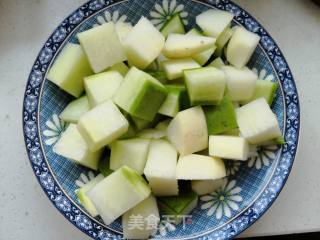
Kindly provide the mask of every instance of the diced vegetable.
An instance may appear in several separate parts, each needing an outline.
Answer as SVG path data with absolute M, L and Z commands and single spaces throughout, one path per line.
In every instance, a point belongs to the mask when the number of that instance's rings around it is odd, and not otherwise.
M 148 239 L 149 236 L 157 231 L 157 227 L 160 220 L 159 212 L 156 200 L 153 196 L 149 196 L 149 197 L 124 214 L 122 218 L 122 222 L 123 234 L 124 239 L 136 239 L 140 240 L 143 239 Z M 137 215 L 142 220 L 142 224 L 136 225 L 134 224 L 133 220 Z
M 134 170 L 124 165 L 123 167 L 114 172 L 107 177 L 90 190 L 86 194 L 93 203 L 97 210 L 97 211 L 102 218 L 105 224 L 109 225 L 111 223 L 124 213 L 135 206 L 141 202 L 145 199 L 148 198 L 151 192 L 149 187 L 146 181 Z
M 201 65 L 203 65 L 207 62 L 215 51 L 216 49 L 216 45 L 213 45 L 212 47 L 207 50 L 206 50 L 195 55 L 192 58 Z M 187 33 L 187 35 L 196 36 L 203 36 L 203 34 L 196 29 L 194 28 Z
M 78 119 L 85 113 L 90 110 L 90 107 L 88 99 L 86 95 L 85 95 L 77 99 L 76 99 L 70 102 L 62 112 L 61 111 L 60 117 L 63 121 L 73 123 L 77 123 Z
M 215 52 L 214 54 L 219 57 L 221 56 L 224 48 L 225 47 L 232 36 L 233 34 L 233 29 L 232 29 L 229 27 L 227 27 L 219 36 L 217 39 L 216 44 L 217 47 Z
M 220 57 L 215 59 L 208 65 L 219 69 L 220 69 L 225 66 L 225 64 L 221 58 Z
M 121 84 L 123 80 L 122 76 L 119 72 L 115 71 L 107 71 L 84 78 L 84 83 L 89 102 L 91 107 L 94 107 L 107 100 L 111 99 L 114 95 Z
M 152 140 L 150 144 L 148 156 L 146 165 L 144 171 L 144 173 L 155 196 L 163 196 L 178 195 L 178 182 L 176 178 L 177 151 L 167 140 Z
M 176 115 L 170 123 L 167 130 L 167 136 L 171 143 L 174 145 L 181 155 L 185 155 L 203 150 L 208 147 L 208 134 L 205 116 L 203 111 L 201 107 L 197 106 L 180 112 Z
M 226 159 L 238 160 L 242 160 L 244 161 L 248 159 L 249 149 L 249 145 L 247 141 L 242 137 L 236 136 L 211 135 L 209 138 L 209 155 L 211 156 L 218 157 Z
M 162 65 L 163 61 L 165 61 L 169 59 L 167 58 L 161 53 L 157 58 L 156 60 L 158 67 L 160 71 L 163 71 L 163 63 Z
M 161 122 L 158 123 L 155 127 L 155 129 L 160 130 L 167 130 L 169 124 L 171 120 L 172 119 L 168 119 L 166 120 L 165 120 Z
M 160 139 L 166 137 L 166 130 L 162 130 L 156 129 L 150 128 L 152 129 L 145 129 L 141 131 L 136 135 L 141 138 L 152 139 Z
M 184 71 L 184 77 L 188 92 L 191 103 L 192 106 L 199 105 L 215 105 L 219 103 L 223 97 L 225 89 L 226 83 L 226 77 L 223 71 L 220 70 L 213 67 L 206 67 L 202 68 L 187 70 Z
M 256 73 L 255 73 L 247 68 L 237 69 L 233 67 L 229 66 L 226 66 L 221 69 L 225 72 L 225 73 L 227 77 L 227 83 L 228 93 L 233 101 L 245 101 L 251 98 L 253 94 L 255 89 L 256 83 L 258 77 L 257 77 Z
M 162 62 L 164 70 L 169 81 L 170 80 L 174 80 L 182 77 L 183 75 L 183 70 L 197 68 L 201 67 L 196 61 L 191 58 L 186 58 L 184 59 L 179 59 L 167 60 Z
M 62 89 L 70 94 L 75 97 L 80 97 L 84 90 L 83 79 L 84 77 L 93 74 L 88 61 L 80 45 L 71 43 L 68 43 L 63 49 L 52 66 L 47 76 L 48 79 Z
M 216 38 L 219 37 L 222 32 L 228 27 L 232 20 L 234 16 L 234 15 L 226 11 L 219 10 L 215 10 L 211 9 L 206 11 L 202 13 L 196 17 L 196 21 L 197 25 L 201 28 L 206 35 L 211 36 Z
M 186 89 L 184 85 L 165 85 L 168 91 L 168 94 L 166 99 L 160 108 L 158 112 L 161 114 L 171 117 L 174 117 L 181 109 L 181 107 L 180 107 L 184 92 L 186 92 Z
M 85 140 L 88 144 L 91 151 L 95 151 L 107 145 L 119 137 L 127 132 L 129 124 L 125 117 L 121 113 L 117 107 L 109 100 L 99 105 L 92 109 L 88 112 L 81 116 L 78 122 L 78 129 L 81 134 Z
M 106 156 L 104 156 L 100 161 L 98 166 L 98 170 L 102 173 L 101 174 L 106 177 L 110 175 L 110 174 L 114 171 L 110 169 L 110 156 L 108 155 Z
M 185 58 L 194 56 L 194 55 L 213 47 L 215 43 L 215 38 L 208 37 L 202 36 L 194 36 L 179 34 L 169 34 L 162 51 L 165 57 L 170 58 Z
M 164 37 L 166 37 L 171 33 L 177 33 L 184 34 L 185 32 L 185 28 L 179 13 L 176 13 L 166 22 L 160 30 Z
M 165 84 L 166 83 L 168 79 L 167 80 L 167 76 L 164 71 L 147 71 L 147 73 L 151 75 L 153 77 L 159 81 L 163 84 Z
M 203 195 L 211 193 L 215 191 L 221 187 L 225 184 L 226 184 L 226 178 L 221 178 L 223 179 L 209 180 L 192 180 L 191 184 L 192 188 L 193 191 L 199 195 Z
M 102 150 L 96 151 L 97 150 L 91 151 L 83 137 L 79 132 L 75 124 L 70 124 L 66 130 L 58 141 L 53 147 L 53 151 L 57 154 L 74 161 L 79 164 L 85 166 L 94 170 L 97 170 L 100 157 L 102 153 Z
M 124 40 L 128 35 L 132 29 L 132 27 L 131 23 L 126 22 L 122 22 L 118 21 L 115 25 L 115 29 L 121 43 L 123 43 Z
M 88 58 L 92 69 L 96 73 L 100 72 L 117 63 L 127 60 L 127 58 L 121 43 L 117 34 L 116 33 L 115 27 L 113 22 L 109 22 L 102 25 L 85 31 L 77 34 L 78 39 Z
M 140 174 L 142 174 L 146 163 L 148 151 L 149 149 L 150 139 L 134 138 L 132 139 L 114 141 L 111 145 L 110 170 L 116 170 L 125 165 L 126 165 L 137 171 Z
M 161 51 L 164 45 L 165 40 L 163 36 L 152 24 L 147 18 L 141 17 L 137 24 L 135 25 L 124 40 L 123 44 L 128 57 L 129 62 L 131 62 L 135 66 L 142 69 L 146 68 L 150 64 L 157 58 Z
M 227 131 L 229 131 L 238 127 L 236 119 L 236 116 L 233 104 L 229 96 L 225 95 L 219 104 L 215 106 L 208 106 L 203 108 L 205 115 L 207 124 L 208 132 L 209 135 L 214 135 L 223 133 Z
M 116 71 L 120 73 L 123 77 L 126 75 L 129 70 L 128 66 L 124 63 L 122 62 L 118 62 L 120 63 L 115 64 L 108 69 L 110 71 Z
M 262 142 L 270 140 L 281 136 L 281 133 L 277 119 L 275 115 L 270 108 L 267 102 L 264 98 L 260 98 L 253 101 L 237 109 L 236 108 L 237 121 L 242 136 L 248 140 L 252 144 L 258 144 Z
M 183 218 L 189 215 L 193 209 L 197 206 L 198 200 L 198 196 L 193 192 L 191 191 L 180 194 L 179 196 L 166 197 L 162 197 L 158 198 L 158 201 L 159 207 L 163 213 L 163 214 L 167 216 L 171 216 L 169 221 L 177 225 L 183 221 Z
M 242 68 L 243 67 L 247 64 L 250 59 L 260 40 L 260 37 L 256 34 L 249 31 L 242 27 L 237 27 L 234 32 L 233 35 L 230 40 L 227 47 L 227 54 L 226 56 L 229 63 L 238 68 Z
M 242 104 L 246 104 L 252 101 L 262 97 L 265 98 L 269 105 L 271 105 L 274 99 L 275 95 L 276 92 L 278 88 L 278 84 L 277 83 L 265 80 L 257 80 L 255 89 L 253 94 L 251 98 L 247 101 L 242 102 Z
M 177 179 L 182 180 L 207 180 L 211 179 L 212 180 L 222 178 L 226 176 L 226 171 L 224 163 L 220 158 L 200 155 L 196 154 L 189 154 L 191 155 L 180 156 L 178 162 L 176 169 L 176 175 Z
M 116 104 L 127 112 L 134 116 L 145 120 L 152 121 L 165 99 L 167 95 L 167 91 L 165 87 L 157 80 L 148 74 L 134 67 L 132 67 L 124 79 L 113 99 Z
M 131 116 L 131 118 L 134 124 L 138 131 L 139 130 L 140 130 L 151 127 L 153 123 L 154 122 L 146 120 Z
M 98 216 L 97 210 L 96 209 L 92 202 L 86 195 L 87 192 L 89 191 L 101 181 L 105 178 L 104 177 L 102 174 L 100 174 L 80 188 L 76 190 L 76 194 L 81 204 L 92 217 L 94 217 Z

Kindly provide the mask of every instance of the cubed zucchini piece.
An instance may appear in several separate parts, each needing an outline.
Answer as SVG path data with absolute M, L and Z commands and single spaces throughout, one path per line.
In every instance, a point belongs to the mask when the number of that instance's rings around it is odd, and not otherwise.
M 87 77 L 84 80 L 85 89 L 88 97 L 89 102 L 91 107 L 94 107 L 107 100 L 112 99 L 112 98 L 121 84 L 121 83 L 123 79 L 122 75 L 116 71 L 106 71 L 108 72 L 104 72 Z
M 128 57 L 129 62 L 135 66 L 141 69 L 145 68 L 153 62 L 160 54 L 165 42 L 165 38 L 163 36 L 153 25 L 147 18 L 141 17 L 137 24 L 131 30 L 123 42 L 124 47 Z
M 162 130 L 151 128 L 149 129 L 145 129 L 141 131 L 137 134 L 138 137 L 148 139 L 160 139 L 166 137 L 166 130 Z
M 85 140 L 88 144 L 91 151 L 95 151 L 107 145 L 115 140 L 120 137 L 128 131 L 129 124 L 125 117 L 121 113 L 120 111 L 111 100 L 107 100 L 109 101 L 104 102 L 92 109 L 88 112 L 81 116 L 78 122 L 78 129 L 81 134 Z
M 168 94 L 166 99 L 160 108 L 158 112 L 161 114 L 171 117 L 174 117 L 181 109 L 180 107 L 182 99 L 182 95 L 186 90 L 185 86 L 183 85 L 165 85 L 168 91 Z
M 167 95 L 167 91 L 165 87 L 157 80 L 148 74 L 134 67 L 132 67 L 124 79 L 113 99 L 116 104 L 131 115 L 135 117 L 143 119 L 148 121 L 152 121 L 156 115 L 158 111 L 165 99 Z
M 193 191 L 199 195 L 202 195 L 209 194 L 217 190 L 226 184 L 226 178 L 221 178 L 223 179 L 207 180 L 192 180 L 191 184 L 192 188 Z
M 132 27 L 131 23 L 118 21 L 115 25 L 115 29 L 121 43 L 123 43 L 124 40 L 132 29 Z
M 178 195 L 178 182 L 176 178 L 177 150 L 167 141 L 158 139 L 159 140 L 153 140 L 151 141 L 146 165 L 144 171 L 144 173 L 155 196 L 163 196 Z
M 183 71 L 187 69 L 190 69 L 197 68 L 201 67 L 196 61 L 191 58 L 187 58 L 183 59 L 175 59 L 163 61 L 162 63 L 164 71 L 165 72 L 168 79 L 169 80 L 174 80 L 182 77 L 183 75 Z
M 176 115 L 170 123 L 167 130 L 167 136 L 169 140 L 176 148 L 181 155 L 185 155 L 203 150 L 208 147 L 208 133 L 206 121 L 204 113 L 201 107 L 197 106 L 180 112 Z
M 89 60 L 91 67 L 95 73 L 100 72 L 117 63 L 127 60 L 127 58 L 124 50 L 117 34 L 116 33 L 115 27 L 113 22 L 109 22 L 102 25 L 85 31 L 77 34 L 77 37 Z
M 188 216 L 197 205 L 198 201 L 198 195 L 191 191 L 188 192 L 185 192 L 180 194 L 179 196 L 163 197 L 158 198 L 158 204 L 161 211 L 163 215 L 169 216 L 172 216 L 172 218 L 170 217 L 170 223 L 171 221 L 176 225 L 180 223 L 183 221 L 183 217 Z
M 90 190 L 86 194 L 93 203 L 97 210 L 97 211 L 102 218 L 105 224 L 109 225 L 111 223 L 123 214 L 150 196 L 151 191 L 147 183 L 142 176 L 141 176 L 134 170 L 127 166 L 123 166 L 123 167 L 114 172 L 107 177 Z
M 76 99 L 70 102 L 62 112 L 61 111 L 60 117 L 63 121 L 67 122 L 74 123 L 76 124 L 78 120 L 82 115 L 90 110 L 90 105 L 86 94 L 78 99 Z
M 220 69 L 225 66 L 225 64 L 223 60 L 219 57 L 219 58 L 214 59 L 209 65 L 210 66 Z
M 225 47 L 232 36 L 234 31 L 229 27 L 227 27 L 220 35 L 217 39 L 216 44 L 217 47 L 215 52 L 214 55 L 218 57 L 222 57 L 221 56 L 223 52 L 224 47 Z
M 170 58 L 184 58 L 191 57 L 199 53 L 209 49 L 213 47 L 216 39 L 214 38 L 202 36 L 194 36 L 181 34 L 177 34 L 173 33 L 174 34 L 169 34 L 162 51 L 165 57 Z
M 94 217 L 98 216 L 97 210 L 96 209 L 92 202 L 86 195 L 87 192 L 89 191 L 101 181 L 104 179 L 104 175 L 100 174 L 95 177 L 95 178 L 91 180 L 80 188 L 75 191 L 79 201 L 80 201 L 81 204 L 92 217 Z
M 257 144 L 280 137 L 281 133 L 278 122 L 277 118 L 264 98 L 260 98 L 253 101 L 237 109 L 236 110 L 237 121 L 241 135 L 245 138 L 252 144 Z
M 82 135 L 79 132 L 76 124 L 70 124 L 66 130 L 58 141 L 53 147 L 53 151 L 57 154 L 74 161 L 78 164 L 85 166 L 94 170 L 97 170 L 100 157 L 102 153 L 102 150 L 94 151 L 96 150 L 91 151 Z
M 125 165 L 126 165 L 137 171 L 140 174 L 142 174 L 146 163 L 148 151 L 149 149 L 150 139 L 134 138 L 132 139 L 114 141 L 111 146 L 110 169 L 115 170 Z
M 237 128 L 238 127 L 236 117 L 235 110 L 232 102 L 230 97 L 227 95 L 225 95 L 222 100 L 218 105 L 214 106 L 208 106 L 203 108 L 204 110 L 205 115 L 207 124 L 208 132 L 209 135 L 214 135 L 223 133 Z
M 164 24 L 160 30 L 164 37 L 166 37 L 171 33 L 177 33 L 184 34 L 185 32 L 185 27 L 179 13 L 176 13 Z
M 80 97 L 84 90 L 83 78 L 92 74 L 92 69 L 91 71 L 90 65 L 80 45 L 71 43 L 68 43 L 63 49 L 59 55 L 50 69 L 46 78 L 55 84 L 68 93 L 77 98 Z
M 192 106 L 199 105 L 215 105 L 219 103 L 223 97 L 226 85 L 226 77 L 223 71 L 212 67 L 205 67 L 203 68 L 193 69 L 184 71 L 184 76 L 185 82 L 190 100 Z
M 211 179 L 212 180 L 222 178 L 226 176 L 226 171 L 224 163 L 220 158 L 207 156 L 196 154 L 189 154 L 191 155 L 180 156 L 178 162 L 176 169 L 176 175 L 177 179 L 182 180 L 207 180 Z
M 129 70 L 128 66 L 124 63 L 122 62 L 120 62 L 115 64 L 109 68 L 107 69 L 110 71 L 116 71 L 120 73 L 124 78 L 125 76 Z

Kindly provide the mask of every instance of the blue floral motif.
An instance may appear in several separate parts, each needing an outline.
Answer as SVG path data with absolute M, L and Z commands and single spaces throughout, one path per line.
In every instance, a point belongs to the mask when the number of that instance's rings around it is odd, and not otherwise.
M 268 200 L 266 198 L 262 198 L 258 200 L 257 200 L 254 205 L 253 208 L 255 212 L 259 214 L 263 213 L 268 205 Z
M 34 139 L 37 133 L 37 130 L 35 122 L 34 123 L 31 119 L 29 122 L 28 120 L 25 124 L 24 128 L 26 136 L 31 139 Z
M 92 224 L 89 218 L 84 215 L 77 215 L 75 218 L 75 222 L 78 227 L 85 230 L 89 230 L 92 229 Z
M 274 193 L 279 192 L 279 191 L 282 187 L 282 178 L 279 176 L 278 176 L 273 179 L 271 181 L 269 188 L 270 191 Z
M 30 158 L 33 163 L 37 165 L 41 165 L 42 161 L 43 161 L 43 157 L 42 153 L 38 147 L 35 147 L 31 149 L 30 152 Z
M 32 71 L 32 72 L 30 76 L 30 83 L 33 88 L 37 87 L 41 82 L 42 80 L 43 75 L 41 71 L 37 70 L 36 70 Z
M 241 10 L 239 9 L 240 8 L 232 4 L 227 4 L 226 6 L 226 10 L 234 14 L 236 16 L 234 17 L 238 17 L 241 13 Z
M 89 8 L 92 10 L 96 10 L 101 9 L 105 2 L 104 0 L 95 0 L 93 1 L 89 4 Z
M 274 62 L 276 69 L 280 72 L 282 72 L 286 70 L 287 68 L 287 67 L 283 59 L 284 58 L 279 57 L 281 56 L 277 56 L 274 58 Z
M 288 117 L 288 118 L 292 120 L 297 118 L 299 114 L 299 112 L 295 104 L 294 103 L 290 103 L 287 109 Z
M 257 32 L 259 30 L 259 26 L 258 23 L 251 18 L 246 18 L 244 22 L 246 27 L 248 27 L 246 28 L 252 32 Z
M 61 42 L 66 36 L 67 32 L 65 28 L 63 27 L 58 28 L 54 33 L 53 36 L 53 41 L 56 42 Z
M 39 178 L 40 180 L 41 185 L 46 189 L 51 191 L 54 190 L 54 181 L 50 174 L 47 172 L 43 172 L 40 176 Z
M 284 81 L 283 87 L 284 85 L 284 91 L 289 95 L 293 95 L 295 92 L 295 88 L 293 83 L 292 80 L 286 78 Z
M 99 231 L 98 236 L 97 236 L 99 240 L 108 240 L 112 239 L 113 240 L 118 240 L 122 239 L 120 235 L 116 235 L 109 233 L 111 232 L 103 231 Z
M 35 110 L 37 106 L 37 97 L 33 95 L 28 95 L 25 99 L 24 105 L 25 105 L 26 110 L 30 113 L 34 111 L 35 111 Z
M 76 24 L 80 23 L 83 19 L 84 17 L 84 13 L 80 10 L 76 11 L 69 19 L 69 22 L 72 24 Z
M 270 37 L 266 36 L 264 36 L 261 38 L 261 42 L 264 47 L 265 48 L 269 51 L 273 49 L 274 49 L 275 45 L 273 41 Z
M 41 63 L 41 64 L 45 64 L 48 63 L 51 59 L 53 55 L 53 51 L 50 48 L 46 47 L 41 51 L 39 58 L 39 59 Z
M 58 195 L 54 201 L 55 201 L 55 206 L 56 204 L 57 208 L 61 210 L 61 211 L 68 212 L 71 210 L 71 205 L 70 201 L 65 197 L 60 195 L 59 196 Z
M 294 143 L 297 138 L 297 133 L 295 129 L 293 128 L 289 128 L 291 129 L 288 129 L 286 136 L 286 143 L 290 144 L 294 144 Z

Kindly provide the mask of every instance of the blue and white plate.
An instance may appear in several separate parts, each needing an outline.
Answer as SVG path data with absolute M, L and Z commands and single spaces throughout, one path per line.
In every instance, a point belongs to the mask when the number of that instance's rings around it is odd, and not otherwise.
M 200 197 L 198 207 L 192 212 L 192 218 L 187 220 L 185 226 L 181 225 L 175 226 L 163 219 L 159 227 L 159 231 L 154 235 L 154 239 L 226 239 L 233 238 L 254 223 L 271 205 L 279 194 L 287 179 L 295 157 L 298 143 L 300 120 L 300 111 L 297 90 L 290 70 L 279 48 L 264 28 L 248 13 L 240 7 L 228 0 L 206 0 L 198 1 L 176 0 L 142 0 L 92 0 L 80 7 L 64 20 L 47 40 L 35 61 L 28 79 L 24 98 L 23 117 L 23 126 L 26 146 L 32 167 L 40 184 L 50 200 L 63 215 L 73 224 L 92 238 L 101 240 L 112 239 L 121 239 L 122 226 L 119 220 L 109 226 L 105 226 L 100 219 L 90 217 L 80 205 L 75 195 L 75 189 L 91 179 L 96 174 L 65 159 L 53 153 L 52 148 L 67 125 L 58 118 L 60 113 L 72 98 L 46 79 L 46 74 L 59 52 L 67 42 L 77 42 L 76 34 L 97 25 L 112 21 L 116 22 L 121 21 L 136 23 L 142 15 L 147 17 L 160 28 L 165 20 L 174 14 L 179 13 L 188 28 L 194 26 L 195 16 L 207 9 L 214 8 L 230 11 L 235 15 L 233 24 L 239 24 L 261 36 L 261 41 L 249 64 L 258 74 L 261 79 L 268 79 L 279 83 L 280 87 L 277 92 L 276 99 L 272 107 L 277 116 L 285 138 L 286 144 L 281 147 L 273 146 L 268 146 L 260 148 L 257 156 L 245 162 L 227 162 L 229 175 L 227 184 L 218 191 L 208 195 Z

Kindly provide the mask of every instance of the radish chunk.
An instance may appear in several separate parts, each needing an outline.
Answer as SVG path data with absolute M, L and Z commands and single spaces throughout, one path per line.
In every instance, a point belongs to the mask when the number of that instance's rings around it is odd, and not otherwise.
M 84 77 L 93 74 L 88 61 L 80 45 L 71 43 L 68 43 L 63 49 L 52 66 L 47 76 L 48 80 L 49 80 L 55 84 L 68 93 L 75 97 L 80 97 L 80 96 L 84 90 L 83 79 Z
M 227 79 L 227 83 L 228 93 L 233 101 L 245 101 L 251 98 L 253 95 L 258 77 L 255 73 L 247 68 L 238 69 L 230 66 L 226 66 L 221 69 L 225 72 Z
M 146 165 L 144 171 L 144 173 L 155 196 L 163 196 L 178 195 L 178 182 L 176 178 L 177 151 L 167 140 L 151 140 L 148 156 Z
M 183 70 L 197 68 L 201 67 L 196 61 L 191 58 L 184 58 L 186 59 L 181 59 L 167 60 L 162 62 L 162 65 L 168 79 L 169 80 L 174 80 L 179 78 L 183 76 Z
M 223 97 L 225 89 L 226 83 L 226 77 L 223 71 L 220 70 L 213 67 L 206 67 L 202 68 L 187 70 L 184 71 L 184 77 L 188 92 L 189 97 L 192 105 L 215 105 L 219 103 Z
M 234 32 L 233 35 L 230 40 L 227 47 L 227 55 L 226 55 L 228 62 L 229 62 L 234 66 L 238 68 L 242 68 L 243 67 L 247 64 L 256 48 L 260 40 L 260 37 L 256 34 L 249 31 L 242 27 L 237 27 Z
M 204 65 L 210 58 L 215 51 L 216 49 L 216 45 L 213 45 L 212 47 L 207 50 L 206 50 L 195 55 L 192 58 L 196 61 L 201 65 Z M 193 28 L 187 34 L 187 35 L 194 36 L 203 36 L 197 29 Z
M 221 187 L 226 183 L 226 178 L 221 178 L 223 179 L 209 180 L 192 180 L 191 185 L 193 191 L 199 195 L 203 195 L 211 193 L 215 191 Z
M 104 177 L 102 174 L 100 174 L 91 180 L 83 186 L 75 191 L 78 198 L 81 204 L 92 217 L 94 217 L 98 216 L 97 210 L 96 209 L 92 202 L 86 195 L 87 192 L 89 191 L 96 185 L 105 178 Z
M 91 67 L 95 73 L 100 72 L 117 63 L 127 60 L 127 58 L 124 51 L 115 29 L 114 22 L 109 22 L 102 25 L 88 30 L 80 33 L 77 35 L 78 39 L 86 54 L 89 60 Z
M 121 108 L 135 117 L 143 119 L 148 121 L 152 121 L 165 99 L 167 95 L 167 91 L 165 87 L 157 80 L 150 75 L 134 67 L 132 67 L 127 74 L 119 88 L 113 99 L 116 104 Z
M 122 75 L 119 73 L 115 71 L 108 71 L 102 73 L 96 74 L 85 78 L 84 80 L 85 88 L 88 98 L 89 102 L 92 107 L 94 107 L 103 102 L 112 98 L 116 91 L 119 87 L 123 79 Z
M 242 160 L 244 161 L 248 159 L 249 149 L 249 145 L 247 141 L 242 137 L 232 136 L 213 135 L 209 137 L 209 155 L 211 156 L 218 157 L 226 159 L 238 160 Z
M 219 10 L 215 10 L 211 9 L 206 11 L 202 13 L 196 17 L 196 22 L 198 26 L 202 29 L 205 34 L 206 35 L 211 36 L 216 38 L 228 27 L 232 20 L 234 16 L 234 15 L 226 11 Z
M 79 132 L 75 124 L 70 124 L 57 143 L 53 146 L 53 151 L 57 154 L 74 161 L 79 164 L 85 166 L 94 170 L 97 170 L 99 161 L 102 151 L 96 151 L 94 152 L 89 150 L 88 146 L 85 140 Z
M 208 146 L 208 134 L 206 121 L 204 113 L 201 107 L 197 106 L 180 112 L 175 116 L 169 125 L 167 131 L 167 136 L 170 142 L 174 145 L 181 155 L 185 155 L 200 151 L 206 149 Z
M 257 144 L 280 137 L 281 133 L 277 119 L 275 115 L 270 108 L 267 102 L 264 98 L 260 98 L 253 101 L 237 109 L 236 110 L 237 120 L 241 134 L 245 138 L 252 144 Z
M 184 58 L 191 57 L 194 55 L 204 51 L 213 47 L 215 42 L 215 38 L 208 37 L 202 36 L 195 36 L 180 34 L 169 34 L 169 35 L 165 43 L 165 45 L 163 51 L 164 56 L 168 58 Z
M 124 239 L 148 239 L 149 236 L 157 231 L 158 224 L 160 220 L 159 212 L 156 199 L 152 196 L 150 196 L 136 206 L 125 213 L 122 218 L 123 236 Z M 134 220 L 137 215 L 142 224 L 135 225 Z
M 82 115 L 90 110 L 90 107 L 89 102 L 87 96 L 83 96 L 78 99 L 71 101 L 67 106 L 62 112 L 60 115 L 60 117 L 63 121 L 73 123 L 77 123 L 78 120 Z
M 112 170 L 116 170 L 122 166 L 126 165 L 137 171 L 140 174 L 142 174 L 146 163 L 150 140 L 146 139 L 138 138 L 132 138 L 134 139 L 122 140 L 118 140 L 111 144 L 110 168 Z
M 109 100 L 99 105 L 92 109 L 88 112 L 81 116 L 78 122 L 78 129 L 81 134 L 85 140 L 88 144 L 91 151 L 95 151 L 107 145 L 113 141 L 120 137 L 128 131 L 129 124 L 125 117 L 121 113 L 117 107 Z
M 86 194 L 93 203 L 102 219 L 103 219 L 104 223 L 108 225 L 118 218 L 120 216 L 150 196 L 151 191 L 146 181 L 134 170 L 124 165 L 123 167 L 114 172 L 107 177 L 90 190 Z
M 135 66 L 141 69 L 145 68 L 149 65 L 158 57 L 161 52 L 164 45 L 165 39 L 162 34 L 158 31 L 148 19 L 142 16 L 136 25 L 135 25 L 124 40 L 123 44 L 128 57 L 129 62 Z
M 226 171 L 224 163 L 220 158 L 213 157 L 195 154 L 192 154 L 184 156 L 180 156 L 176 169 L 176 175 L 177 179 L 182 180 L 207 180 L 211 179 L 212 180 L 222 178 L 226 176 Z

